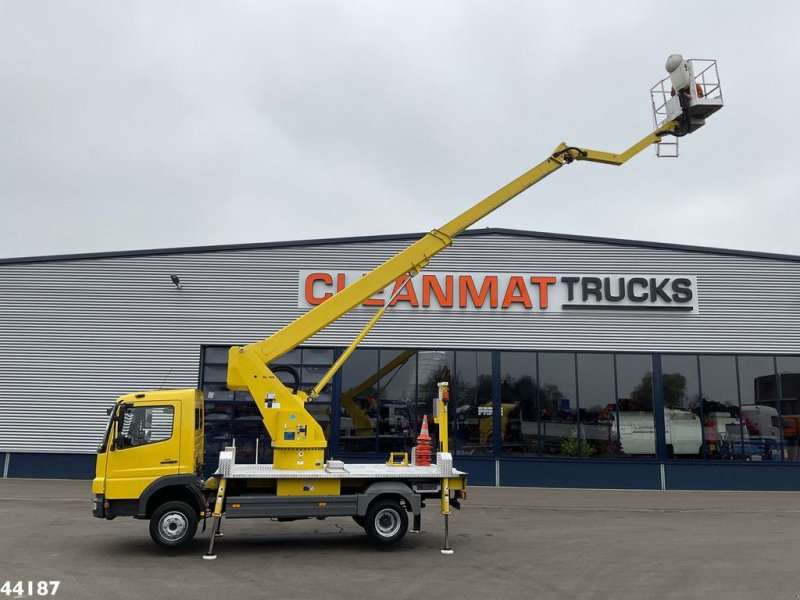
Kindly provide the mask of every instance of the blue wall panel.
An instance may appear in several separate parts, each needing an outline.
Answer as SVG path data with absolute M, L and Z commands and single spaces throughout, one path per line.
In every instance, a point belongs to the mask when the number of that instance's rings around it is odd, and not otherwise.
M 93 479 L 95 474 L 96 454 L 56 454 L 34 453 L 12 453 L 10 458 L 8 478 L 45 478 L 68 479 Z
M 665 468 L 666 488 L 674 490 L 736 490 L 759 491 L 800 491 L 800 466 L 796 463 L 792 465 L 753 463 L 730 463 L 726 464 L 710 463 L 666 463 Z
M 484 458 L 480 459 L 474 458 L 454 457 L 454 464 L 455 468 L 468 473 L 468 485 L 495 486 L 495 460 Z
M 578 460 L 515 460 L 500 459 L 500 486 L 617 489 L 661 489 L 660 464 L 652 461 L 642 462 Z M 800 491 L 800 464 L 726 463 L 668 461 L 664 464 L 666 488 L 672 490 Z M 11 453 L 8 478 L 23 478 L 93 479 L 95 466 L 95 455 L 72 454 Z M 490 458 L 455 457 L 455 468 L 468 472 L 470 485 L 495 486 L 495 460 Z M 383 462 L 380 457 L 351 455 L 340 457 L 349 462 Z
M 537 487 L 590 488 L 603 489 L 661 489 L 659 464 L 651 462 L 631 462 L 617 461 L 613 462 L 578 460 L 500 460 L 500 486 Z

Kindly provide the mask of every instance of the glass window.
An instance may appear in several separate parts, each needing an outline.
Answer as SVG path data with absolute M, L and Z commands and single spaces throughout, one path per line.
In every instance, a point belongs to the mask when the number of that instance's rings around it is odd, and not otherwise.
M 703 450 L 705 458 L 714 459 L 730 459 L 742 457 L 742 446 L 743 426 L 740 419 L 735 357 L 731 356 L 700 356 L 700 376 L 702 395 L 701 403 L 703 418 Z
M 235 403 L 231 408 L 231 413 L 233 416 L 233 430 L 234 438 L 251 437 L 255 437 L 263 432 L 263 428 L 262 417 L 258 408 L 254 402 L 245 403 Z
M 227 383 L 227 361 L 223 365 L 213 364 L 208 364 L 204 367 L 203 378 L 204 382 L 211 383 L 218 383 L 223 385 Z
M 778 382 L 775 372 L 775 359 L 771 356 L 737 356 L 739 380 L 739 389 L 741 405 L 743 453 L 744 460 L 759 461 L 764 460 L 777 461 L 782 459 L 781 442 L 782 429 L 779 408 Z
M 780 405 L 782 425 L 784 440 L 784 452 L 786 460 L 795 461 L 800 461 L 800 357 L 779 356 L 776 360 L 779 379 L 781 400 Z
M 378 413 L 379 453 L 398 452 L 410 452 L 416 438 L 416 434 L 413 425 L 416 420 L 416 390 L 417 382 L 416 353 L 412 350 L 380 350 L 380 375 Z
M 315 387 L 316 385 L 328 371 L 330 367 L 318 366 L 305 366 L 302 368 L 301 381 L 301 389 L 309 389 Z
M 451 400 L 454 396 L 452 389 L 453 382 L 451 374 L 454 369 L 455 353 L 451 351 L 419 351 L 417 361 L 418 368 L 417 385 L 417 397 L 416 414 L 418 421 L 414 430 L 416 439 L 424 415 L 427 415 L 432 445 L 434 455 L 438 446 L 438 434 L 437 427 L 433 421 L 433 412 L 434 402 L 438 396 L 438 382 L 447 381 L 451 384 Z M 452 403 L 449 409 L 449 420 L 452 429 L 458 421 L 459 417 Z
M 334 360 L 334 354 L 333 349 L 321 348 L 304 348 L 302 351 L 302 362 L 306 365 L 332 365 Z M 286 358 L 282 358 L 280 362 L 286 362 Z
M 229 348 L 227 347 L 206 347 L 204 350 L 204 357 L 205 363 L 220 363 L 227 364 Z
M 456 454 L 477 455 L 491 455 L 493 451 L 493 413 L 491 352 L 458 351 L 456 355 L 456 371 L 453 383 L 452 402 L 450 408 L 451 433 Z
M 374 452 L 376 448 L 376 426 L 378 406 L 379 356 L 378 349 L 356 349 L 342 367 L 341 376 L 340 416 L 339 449 L 345 452 Z
M 236 447 L 236 459 L 238 463 L 246 463 L 250 464 L 259 463 L 264 464 L 272 461 L 273 454 L 269 436 L 263 423 L 263 419 L 257 406 L 248 392 L 249 401 L 237 402 L 230 406 L 231 420 L 231 438 L 230 443 Z
M 696 355 L 662 355 L 662 377 L 664 404 L 667 409 L 680 409 L 699 413 L 700 401 L 699 374 L 698 359 Z
M 800 357 L 778 356 L 776 360 L 777 364 L 777 370 L 780 376 L 782 404 L 784 410 L 784 414 L 791 414 L 800 415 Z
M 123 419 L 123 424 L 121 429 L 120 448 L 129 448 L 166 441 L 172 437 L 174 418 L 174 408 L 170 406 L 157 406 L 153 407 L 137 406 L 127 406 Z
M 616 354 L 617 400 L 619 415 L 618 431 L 620 453 L 630 457 L 651 457 L 655 455 L 655 431 L 653 407 L 652 356 L 644 354 Z
M 703 415 L 701 402 L 698 359 L 697 355 L 662 355 L 662 387 L 665 409 L 665 434 L 668 452 L 668 456 L 681 459 L 692 458 L 702 458 Z
M 577 397 L 575 363 L 575 355 L 570 353 L 540 353 L 538 357 L 539 387 L 539 406 L 541 417 L 541 430 L 542 452 L 549 455 L 578 456 L 577 417 Z
M 276 362 L 277 364 L 288 365 L 300 365 L 303 361 L 301 357 L 302 355 L 302 350 L 298 348 L 290 351 L 278 358 Z
M 582 353 L 577 355 L 579 416 L 581 436 L 578 440 L 580 456 L 607 458 L 617 456 L 618 436 L 616 418 L 616 392 L 613 355 L 607 354 Z
M 535 456 L 540 453 L 541 423 L 536 402 L 537 398 L 536 389 L 537 382 L 536 363 L 536 353 L 528 352 L 501 352 L 500 358 L 501 398 L 505 435 L 505 439 L 502 445 L 502 453 L 507 454 Z

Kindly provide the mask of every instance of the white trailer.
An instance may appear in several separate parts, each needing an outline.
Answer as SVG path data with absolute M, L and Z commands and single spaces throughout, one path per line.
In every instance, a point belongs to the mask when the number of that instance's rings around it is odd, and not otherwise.
M 617 414 L 610 413 L 609 418 L 613 426 L 611 428 L 612 437 L 618 437 L 622 453 L 630 455 L 656 455 L 654 415 L 652 412 L 636 411 L 620 411 L 619 416 L 619 428 L 616 427 Z M 702 425 L 700 419 L 692 412 L 675 409 L 664 409 L 665 433 L 668 456 L 696 456 L 700 453 L 702 445 Z

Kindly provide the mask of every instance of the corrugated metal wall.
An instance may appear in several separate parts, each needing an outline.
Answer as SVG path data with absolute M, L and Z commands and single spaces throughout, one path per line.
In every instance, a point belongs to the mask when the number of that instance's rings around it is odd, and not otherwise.
M 132 390 L 196 386 L 200 344 L 239 344 L 261 338 L 297 317 L 297 279 L 299 269 L 370 269 L 409 244 L 409 240 L 352 241 L 339 244 L 298 245 L 182 253 L 0 263 L 0 451 L 93 452 L 103 432 L 106 408 L 116 396 Z M 489 232 L 464 236 L 430 263 L 429 270 L 474 272 L 683 274 L 697 276 L 700 314 L 640 313 L 502 313 L 389 312 L 367 339 L 366 345 L 389 347 L 741 353 L 800 354 L 800 261 L 665 248 Z M 341 346 L 349 342 L 372 313 L 360 308 L 311 340 L 310 345 Z M 183 288 L 177 290 L 169 279 L 172 273 L 179 275 Z

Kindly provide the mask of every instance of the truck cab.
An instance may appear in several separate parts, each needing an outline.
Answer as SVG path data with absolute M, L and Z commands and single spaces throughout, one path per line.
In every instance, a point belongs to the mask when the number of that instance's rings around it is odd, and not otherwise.
M 109 418 L 104 437 L 98 449 L 95 476 L 91 487 L 94 499 L 93 515 L 111 520 L 117 516 L 133 516 L 137 518 L 149 518 L 158 504 L 159 497 L 170 491 L 176 499 L 188 500 L 188 504 L 199 517 L 205 509 L 199 476 L 203 461 L 204 442 L 203 433 L 203 393 L 194 389 L 143 392 L 121 396 L 109 412 Z

